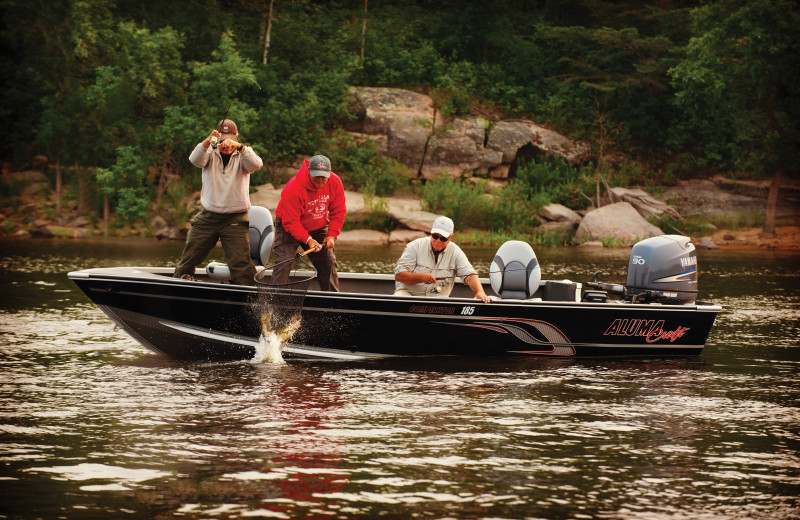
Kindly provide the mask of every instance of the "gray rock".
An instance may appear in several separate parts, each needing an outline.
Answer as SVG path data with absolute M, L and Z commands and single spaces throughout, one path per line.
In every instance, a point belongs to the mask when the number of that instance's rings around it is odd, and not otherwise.
M 440 121 L 437 113 L 437 120 L 436 127 L 428 142 L 425 156 L 421 170 L 422 176 L 427 179 L 431 179 L 443 174 L 456 178 L 464 174 L 481 170 L 488 171 L 488 169 L 500 165 L 502 161 L 502 152 L 484 147 L 485 131 L 489 121 L 480 117 L 476 117 L 465 119 L 457 118 L 446 124 Z
M 409 166 L 417 173 L 421 168 L 427 142 L 434 124 L 434 102 L 429 96 L 402 89 L 366 87 L 351 87 L 351 107 L 356 116 L 356 125 L 348 130 L 375 135 L 384 135 L 387 139 L 387 155 Z
M 549 221 L 541 224 L 535 229 L 541 233 L 557 233 L 566 234 L 571 232 L 575 227 L 573 223 L 564 221 L 560 222 L 554 221 Z
M 581 222 L 576 233 L 575 239 L 578 244 L 604 239 L 617 239 L 624 245 L 631 245 L 642 239 L 664 234 L 661 229 L 651 224 L 640 215 L 632 205 L 626 202 L 621 202 L 602 207 L 588 213 Z
M 0 175 L 0 181 L 8 184 L 13 183 L 47 183 L 48 181 L 47 176 L 40 171 L 32 170 L 25 170 L 27 171 L 7 172 Z
M 697 249 L 704 249 L 706 250 L 717 249 L 718 247 L 711 237 L 702 237 L 698 240 L 695 241 L 695 245 Z
M 71 225 L 78 228 L 82 228 L 87 226 L 90 225 L 90 221 L 86 218 L 82 216 L 79 216 L 72 221 Z
M 573 164 L 577 164 L 589 158 L 591 150 L 588 144 L 573 141 L 565 136 L 536 124 L 528 120 L 506 120 L 497 122 L 490 130 L 487 147 L 502 152 L 503 156 L 502 162 L 506 164 L 512 164 L 521 148 L 527 145 L 531 145 L 544 152 L 561 157 Z
M 733 220 L 738 218 L 742 215 L 764 215 L 766 207 L 766 199 L 758 196 L 750 196 L 722 189 L 715 181 L 700 179 L 694 179 L 679 182 L 677 186 L 666 188 L 664 195 L 665 199 L 674 203 L 682 214 L 686 216 L 694 216 L 713 217 Z M 800 205 L 779 195 L 776 218 L 786 220 L 792 220 L 800 218 Z M 755 189 L 753 193 L 763 193 Z
M 392 245 L 403 245 L 408 243 L 418 238 L 426 236 L 426 233 L 421 231 L 413 230 L 408 229 L 408 230 L 401 229 L 390 232 L 389 237 L 389 243 Z
M 356 243 L 382 245 L 387 245 L 389 242 L 389 234 L 383 232 L 372 230 L 353 230 L 342 232 L 337 239 L 337 242 L 342 243 Z
M 572 225 L 577 226 L 583 218 L 579 214 L 567 207 L 556 203 L 545 205 L 539 210 L 539 215 L 548 220 L 558 222 L 566 222 Z
M 668 215 L 675 219 L 681 219 L 677 210 L 666 203 L 653 197 L 643 190 L 615 187 L 606 191 L 602 198 L 603 204 L 610 204 L 618 202 L 628 202 L 645 218 L 651 215 L 658 217 Z
M 409 211 L 401 213 L 392 214 L 393 218 L 405 227 L 409 229 L 429 233 L 435 220 L 439 215 L 423 211 Z

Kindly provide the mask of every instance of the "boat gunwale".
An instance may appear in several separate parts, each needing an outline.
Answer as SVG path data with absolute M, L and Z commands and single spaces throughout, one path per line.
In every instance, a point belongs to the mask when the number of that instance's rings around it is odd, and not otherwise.
M 90 281 L 99 282 L 106 281 L 174 286 L 207 290 L 254 294 L 258 294 L 258 287 L 190 280 L 169 277 L 165 275 L 175 270 L 170 267 L 148 267 L 120 266 L 116 267 L 92 268 L 69 272 L 66 276 L 75 281 Z M 680 312 L 709 312 L 718 313 L 722 311 L 722 305 L 706 302 L 687 304 L 663 304 L 656 302 L 640 303 L 617 300 L 601 302 L 565 301 L 546 301 L 538 299 L 504 299 L 493 297 L 491 304 L 498 306 L 514 306 L 544 308 L 549 307 L 563 308 L 610 309 L 657 309 L 661 311 Z M 306 293 L 318 298 L 354 300 L 359 299 L 365 301 L 377 300 L 381 301 L 390 300 L 400 302 L 417 302 L 429 305 L 433 303 L 446 304 L 485 304 L 475 298 L 463 297 L 433 298 L 422 296 L 401 296 L 364 292 L 332 292 L 310 289 Z M 345 279 L 391 281 L 395 279 L 391 274 L 342 272 L 338 276 Z M 481 283 L 489 285 L 489 278 L 480 278 Z M 205 274 L 205 269 L 199 269 L 201 275 Z

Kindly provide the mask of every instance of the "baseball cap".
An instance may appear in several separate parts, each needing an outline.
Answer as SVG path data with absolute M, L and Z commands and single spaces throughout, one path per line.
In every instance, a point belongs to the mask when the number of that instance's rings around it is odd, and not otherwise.
M 454 231 L 454 225 L 453 221 L 449 218 L 444 216 L 438 216 L 434 222 L 432 227 L 431 234 L 437 233 L 438 234 L 446 237 L 450 237 Z
M 313 177 L 323 177 L 330 178 L 331 164 L 329 159 L 323 155 L 315 155 L 310 159 L 309 166 L 310 175 Z
M 223 141 L 227 139 L 232 139 L 236 140 L 236 138 L 238 131 L 236 124 L 232 120 L 228 119 L 224 119 L 218 124 L 217 129 L 221 135 L 220 141 Z

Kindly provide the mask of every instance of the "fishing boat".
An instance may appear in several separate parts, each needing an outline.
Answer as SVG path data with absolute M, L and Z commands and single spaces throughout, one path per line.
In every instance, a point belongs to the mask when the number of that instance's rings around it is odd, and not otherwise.
M 283 351 L 284 357 L 353 360 L 397 356 L 594 356 L 700 356 L 721 306 L 697 300 L 697 257 L 689 237 L 666 235 L 639 241 L 631 250 L 625 285 L 600 282 L 596 273 L 591 281 L 541 280 L 541 270 L 532 248 L 526 243 L 512 240 L 499 247 L 487 278 L 480 279 L 492 302 L 477 301 L 469 287 L 458 279 L 449 297 L 394 296 L 395 280 L 391 274 L 340 273 L 340 292 L 321 292 L 311 270 L 295 272 L 292 277 L 310 282 L 300 305 L 301 325 Z M 128 267 L 94 268 L 71 272 L 67 275 L 114 323 L 145 347 L 157 353 L 179 360 L 253 359 L 259 340 L 264 309 L 259 287 L 230 284 L 222 264 L 210 264 L 204 269 L 198 269 L 194 280 L 172 278 L 173 267 Z M 260 265 L 258 278 L 266 279 L 270 272 L 264 268 L 271 246 L 272 218 L 255 218 L 251 209 L 251 254 Z

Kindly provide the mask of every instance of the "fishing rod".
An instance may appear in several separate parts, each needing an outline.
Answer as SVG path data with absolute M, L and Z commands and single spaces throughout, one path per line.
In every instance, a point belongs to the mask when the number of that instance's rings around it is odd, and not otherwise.
M 277 266 L 303 258 L 309 254 L 318 250 L 316 247 L 312 247 L 307 250 L 303 251 L 302 253 L 296 254 L 291 258 L 276 263 L 271 266 L 267 267 L 263 270 L 257 273 L 255 277 L 255 281 L 260 284 L 265 285 L 273 285 L 262 281 L 260 278 L 263 278 L 268 269 L 273 269 Z M 308 264 L 304 259 L 304 263 Z
M 221 128 L 223 123 L 227 117 L 227 115 L 234 99 L 244 84 L 244 82 L 248 80 L 252 82 L 257 86 L 259 90 L 262 90 L 260 86 L 256 80 L 252 78 L 247 78 L 241 82 L 231 97 L 223 117 L 220 121 L 216 129 L 217 131 L 221 133 Z M 210 139 L 212 147 L 216 148 L 218 144 L 218 138 L 212 135 L 211 140 Z

